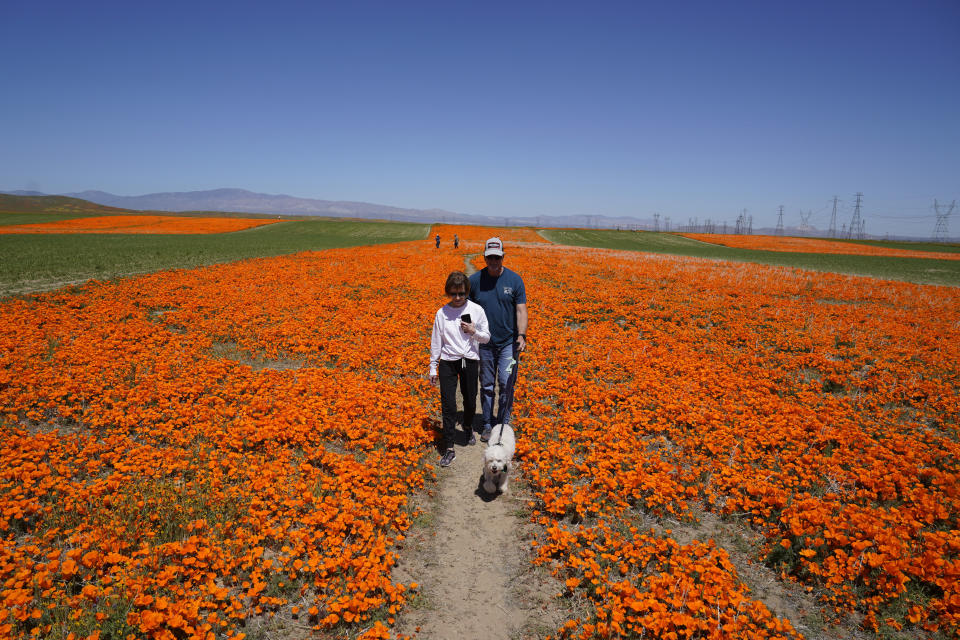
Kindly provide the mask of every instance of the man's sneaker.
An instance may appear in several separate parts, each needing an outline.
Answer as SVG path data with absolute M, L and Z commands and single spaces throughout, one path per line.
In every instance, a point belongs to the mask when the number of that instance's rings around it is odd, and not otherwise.
M 470 429 L 468 433 L 468 436 L 467 445 L 470 446 L 476 445 L 477 439 L 476 441 L 476 436 L 472 429 Z
M 485 427 L 482 433 L 480 440 L 483 442 L 488 442 L 491 436 L 492 432 L 492 427 Z
M 450 465 L 454 461 L 456 457 L 454 449 L 451 448 L 446 451 L 442 457 L 439 463 L 441 467 L 446 467 Z

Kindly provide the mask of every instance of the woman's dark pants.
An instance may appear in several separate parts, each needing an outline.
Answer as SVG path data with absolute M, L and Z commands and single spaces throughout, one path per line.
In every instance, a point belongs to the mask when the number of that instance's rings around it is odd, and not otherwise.
M 457 408 L 456 395 L 458 380 L 463 401 L 463 420 L 464 430 L 469 434 L 473 427 L 473 421 L 476 409 L 476 401 L 478 385 L 479 360 L 463 359 L 451 361 L 439 360 L 438 375 L 441 394 L 441 400 L 443 435 L 442 450 L 446 450 L 454 446 L 456 432 L 456 420 Z

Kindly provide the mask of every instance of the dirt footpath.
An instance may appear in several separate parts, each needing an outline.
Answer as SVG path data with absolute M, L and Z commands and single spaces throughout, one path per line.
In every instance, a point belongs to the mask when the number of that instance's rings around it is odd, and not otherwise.
M 541 638 L 554 632 L 566 618 L 554 608 L 558 601 L 552 597 L 562 589 L 544 570 L 530 565 L 531 549 L 518 486 L 512 486 L 507 494 L 487 496 L 480 485 L 483 442 L 472 446 L 456 446 L 457 458 L 449 468 L 439 469 L 436 494 L 427 508 L 424 526 L 409 534 L 407 549 L 396 574 L 398 579 L 419 581 L 421 592 L 399 619 L 398 632 L 430 640 L 508 640 L 520 638 Z

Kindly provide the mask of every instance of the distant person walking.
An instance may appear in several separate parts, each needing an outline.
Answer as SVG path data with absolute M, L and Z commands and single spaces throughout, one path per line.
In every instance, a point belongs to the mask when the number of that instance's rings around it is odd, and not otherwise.
M 488 441 L 493 426 L 497 424 L 510 424 L 512 416 L 512 406 L 520 354 L 525 350 L 528 319 L 527 304 L 523 280 L 517 273 L 503 266 L 504 253 L 502 241 L 498 236 L 486 240 L 484 251 L 485 268 L 471 275 L 469 291 L 470 300 L 478 304 L 485 311 L 490 327 L 490 341 L 480 345 L 480 371 L 481 405 L 483 422 L 481 440 Z M 499 388 L 497 416 L 493 416 L 493 403 L 497 384 Z
M 458 381 L 463 401 L 463 426 L 468 438 L 468 446 L 476 443 L 473 428 L 476 405 L 479 359 L 479 347 L 490 340 L 487 317 L 481 307 L 468 299 L 470 291 L 470 281 L 462 271 L 453 271 L 447 278 L 444 291 L 451 300 L 437 311 L 432 331 L 429 372 L 430 382 L 440 386 L 442 418 L 441 467 L 449 466 L 455 459 L 454 440 L 456 433 L 456 396 Z
M 457 234 L 455 234 L 454 237 L 454 246 L 456 250 L 459 246 L 459 238 Z
M 440 234 L 436 234 L 435 239 L 436 248 L 438 248 L 439 250 L 440 245 L 441 237 L 440 239 Z

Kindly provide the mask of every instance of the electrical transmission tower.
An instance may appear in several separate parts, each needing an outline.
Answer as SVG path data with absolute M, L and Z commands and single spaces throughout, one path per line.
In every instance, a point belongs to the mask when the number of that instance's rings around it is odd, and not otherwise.
M 775 234 L 781 236 L 784 234 L 783 219 L 783 205 L 779 205 L 779 212 L 777 224 Z
M 933 235 L 933 242 L 948 242 L 948 219 L 955 207 L 956 201 L 951 202 L 949 209 L 945 213 L 941 213 L 940 207 L 936 199 L 934 205 L 936 216 L 936 224 Z
M 861 219 L 861 202 L 863 194 L 859 192 L 856 195 L 856 201 L 853 215 L 850 224 L 847 228 L 846 235 L 847 239 L 853 239 L 855 233 L 857 238 L 862 240 L 863 226 Z
M 833 238 L 837 237 L 836 217 L 837 213 L 837 209 L 838 197 L 834 195 L 833 202 L 833 207 L 831 215 L 830 223 L 829 227 L 828 236 Z
M 659 233 L 660 229 L 659 222 L 660 214 L 661 213 L 657 212 L 655 213 L 654 214 L 654 231 Z

